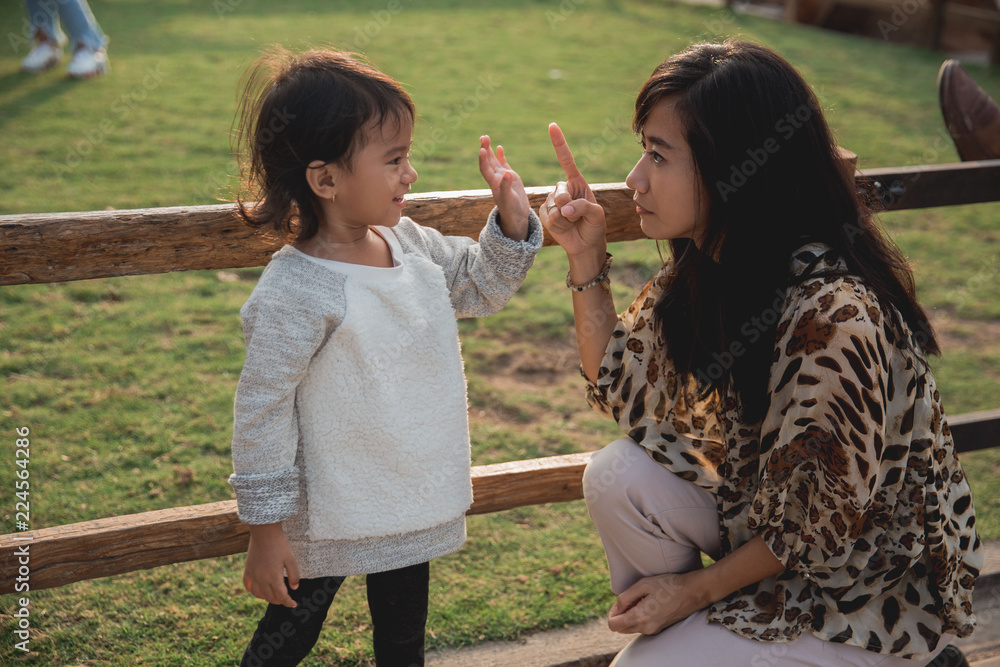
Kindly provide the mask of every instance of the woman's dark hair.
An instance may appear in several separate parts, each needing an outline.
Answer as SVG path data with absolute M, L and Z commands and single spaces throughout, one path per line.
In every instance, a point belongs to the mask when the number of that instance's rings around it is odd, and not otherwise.
M 793 252 L 807 242 L 824 242 L 847 261 L 848 270 L 878 295 L 884 314 L 898 324 L 894 306 L 917 335 L 924 353 L 939 354 L 938 345 L 926 315 L 916 300 L 912 274 L 901 252 L 876 224 L 868 198 L 858 191 L 852 171 L 841 156 L 813 91 L 787 61 L 764 47 L 740 41 L 695 45 L 660 64 L 642 88 L 636 100 L 633 130 L 639 134 L 656 103 L 669 98 L 682 122 L 702 186 L 696 196 L 707 197 L 707 222 L 698 247 L 690 238 L 670 241 L 675 271 L 655 307 L 657 323 L 678 371 L 708 382 L 706 391 L 736 389 L 745 419 L 760 420 L 769 405 L 767 386 L 778 318 L 773 306 L 790 284 L 789 265 Z M 720 364 L 727 373 L 705 373 L 714 364 Z
M 234 137 L 235 151 L 240 162 L 240 191 L 236 198 L 239 216 L 244 223 L 255 228 L 271 227 L 287 240 L 303 241 L 315 236 L 320 222 L 315 197 L 306 179 L 306 170 L 311 162 L 336 163 L 350 170 L 352 156 L 364 146 L 369 132 L 378 130 L 388 123 L 413 122 L 416 110 L 411 98 L 397 82 L 352 54 L 313 49 L 298 56 L 278 47 L 265 54 L 249 68 L 240 81 L 239 119 Z

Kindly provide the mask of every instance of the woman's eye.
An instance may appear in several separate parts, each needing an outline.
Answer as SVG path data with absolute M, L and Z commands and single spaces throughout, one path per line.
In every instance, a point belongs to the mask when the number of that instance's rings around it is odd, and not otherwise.
M 660 163 L 664 159 L 661 155 L 654 151 L 647 150 L 645 141 L 640 139 L 637 142 L 642 149 L 643 154 L 649 156 L 652 163 L 656 164 Z

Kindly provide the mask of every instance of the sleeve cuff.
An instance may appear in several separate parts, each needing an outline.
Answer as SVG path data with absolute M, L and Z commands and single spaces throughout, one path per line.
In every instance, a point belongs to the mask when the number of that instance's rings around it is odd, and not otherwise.
M 834 563 L 830 561 L 801 535 L 802 529 L 800 524 L 786 525 L 786 521 L 771 521 L 763 525 L 757 524 L 751 518 L 749 528 L 762 539 L 774 557 L 781 562 L 787 571 L 794 572 L 810 581 L 820 581 L 828 579 L 832 572 L 842 566 L 842 563 Z
M 783 564 L 786 569 L 796 569 L 797 561 L 795 557 L 793 549 L 783 540 L 783 531 L 776 527 L 772 526 L 766 526 L 763 530 L 758 533 L 773 556 Z
M 297 467 L 284 470 L 265 473 L 235 474 L 230 476 L 229 481 L 237 496 L 238 516 L 243 523 L 250 525 L 260 525 L 281 522 L 293 516 L 298 511 L 299 483 L 299 471 Z
M 580 369 L 580 375 L 585 380 L 586 399 L 587 403 L 598 413 L 611 418 L 617 421 L 617 418 L 612 407 L 608 401 L 605 388 L 590 380 L 585 373 L 581 364 Z
M 529 214 L 528 238 L 520 242 L 505 236 L 499 224 L 499 208 L 494 207 L 489 216 L 486 225 L 480 234 L 479 240 L 482 252 L 490 257 L 491 262 L 502 275 L 511 278 L 520 278 L 525 274 L 533 261 L 535 255 L 542 246 L 543 238 L 541 223 L 536 213 L 532 210 Z

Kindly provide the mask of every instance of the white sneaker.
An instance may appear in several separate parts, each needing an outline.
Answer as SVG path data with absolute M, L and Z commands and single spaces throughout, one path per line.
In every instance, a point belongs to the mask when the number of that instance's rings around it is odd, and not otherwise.
M 25 72 L 34 73 L 38 73 L 51 68 L 58 64 L 62 57 L 62 51 L 60 47 L 53 43 L 48 41 L 43 41 L 37 43 L 21 63 L 21 70 Z
M 75 51 L 72 59 L 67 68 L 67 74 L 73 78 L 88 78 L 97 76 L 106 73 L 109 67 L 108 59 L 104 49 L 93 50 L 85 46 L 80 46 Z

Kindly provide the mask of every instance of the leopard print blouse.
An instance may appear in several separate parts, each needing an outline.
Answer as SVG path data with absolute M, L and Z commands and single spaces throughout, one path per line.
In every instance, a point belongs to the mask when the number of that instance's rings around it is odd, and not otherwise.
M 761 334 L 760 322 L 778 322 L 769 389 L 771 404 L 761 423 L 741 422 L 735 394 L 700 397 L 696 378 L 685 379 L 674 371 L 653 322 L 653 304 L 666 281 L 669 265 L 647 284 L 615 328 L 595 384 L 589 382 L 588 401 L 616 421 L 622 429 L 668 470 L 717 494 L 723 556 L 759 534 L 788 569 L 781 574 L 735 592 L 710 608 L 709 618 L 742 635 L 762 641 L 790 641 L 806 630 L 822 639 L 906 658 L 926 657 L 944 633 L 965 637 L 973 631 L 972 589 L 983 559 L 969 486 L 956 455 L 935 382 L 911 331 L 893 324 L 875 294 L 846 272 L 846 265 L 826 246 L 811 243 L 793 254 L 791 272 L 800 279 L 764 313 L 741 329 L 751 343 Z M 703 371 L 717 378 L 722 366 Z

